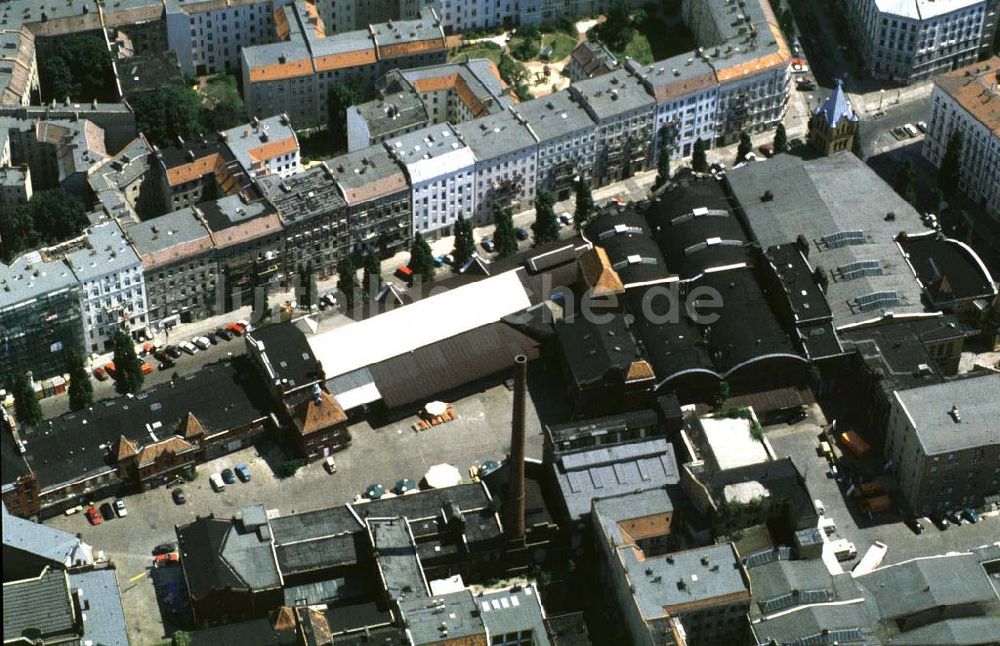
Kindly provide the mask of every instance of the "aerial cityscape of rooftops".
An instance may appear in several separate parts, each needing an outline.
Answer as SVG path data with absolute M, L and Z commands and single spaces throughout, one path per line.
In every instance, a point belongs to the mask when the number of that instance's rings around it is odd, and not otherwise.
M 0 0 L 0 471 L 2 487 L 4 645 L 169 646 L 613 646 L 1000 645 L 1000 0 Z

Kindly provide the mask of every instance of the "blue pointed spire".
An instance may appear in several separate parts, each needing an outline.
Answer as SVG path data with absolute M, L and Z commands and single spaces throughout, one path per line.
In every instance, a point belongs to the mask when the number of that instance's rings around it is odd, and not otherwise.
M 857 121 L 858 117 L 854 112 L 843 89 L 842 81 L 839 78 L 836 82 L 836 87 L 834 91 L 820 107 L 816 109 L 815 114 L 824 114 L 829 128 L 834 128 L 844 117 L 850 121 Z

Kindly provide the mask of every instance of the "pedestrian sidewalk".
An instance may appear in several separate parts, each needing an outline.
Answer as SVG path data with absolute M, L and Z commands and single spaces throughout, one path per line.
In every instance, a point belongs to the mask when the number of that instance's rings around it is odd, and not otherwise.
M 903 88 L 877 90 L 864 94 L 848 93 L 848 97 L 855 110 L 863 117 L 871 117 L 887 109 L 903 104 L 907 104 L 926 100 L 930 97 L 933 90 L 933 81 L 929 80 Z

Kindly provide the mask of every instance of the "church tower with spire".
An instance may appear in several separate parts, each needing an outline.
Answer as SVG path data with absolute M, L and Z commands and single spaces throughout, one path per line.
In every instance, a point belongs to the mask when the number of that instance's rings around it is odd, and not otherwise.
M 842 82 L 838 79 L 836 88 L 829 98 L 813 112 L 809 122 L 809 141 L 812 146 L 827 155 L 840 151 L 852 149 L 854 138 L 857 134 L 859 119 L 847 98 L 842 86 Z

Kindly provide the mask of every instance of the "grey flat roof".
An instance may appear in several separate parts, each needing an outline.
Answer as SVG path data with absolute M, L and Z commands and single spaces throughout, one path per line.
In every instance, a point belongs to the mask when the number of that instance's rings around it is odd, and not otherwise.
M 377 45 L 381 47 L 438 38 L 443 40 L 444 36 L 439 22 L 434 19 L 434 14 L 425 9 L 421 9 L 420 17 L 416 19 L 383 22 L 370 25 L 370 29 Z
M 31 251 L 13 259 L 10 265 L 0 263 L 0 309 L 16 305 L 48 293 L 66 289 L 71 289 L 79 285 L 78 280 L 66 262 L 62 258 L 44 262 L 39 251 Z
M 198 218 L 192 208 L 186 207 L 149 220 L 130 225 L 126 228 L 126 232 L 140 255 L 144 255 L 159 252 L 182 244 L 209 237 L 209 232 Z
M 593 112 L 598 122 L 613 118 L 621 114 L 646 107 L 651 113 L 656 102 L 643 83 L 626 70 L 618 69 L 607 74 L 575 83 L 570 86 L 570 91 L 578 94 Z
M 409 192 L 409 185 L 402 167 L 398 161 L 394 159 L 382 145 L 376 145 L 353 152 L 344 154 L 326 161 L 326 166 L 330 169 L 348 204 L 352 204 L 402 191 Z M 391 180 L 383 182 L 379 180 Z
M 248 171 L 254 168 L 254 164 L 257 159 L 251 154 L 252 150 L 270 143 L 281 141 L 290 138 L 295 141 L 295 148 L 298 149 L 298 140 L 287 118 L 282 115 L 275 115 L 258 121 L 243 124 L 222 132 L 225 142 L 239 163 Z
M 323 214 L 333 213 L 346 205 L 331 174 L 321 166 L 315 166 L 284 179 L 274 174 L 259 179 L 258 183 L 263 193 L 275 208 L 285 223 L 293 223 Z
M 1000 616 L 983 616 L 947 619 L 923 626 L 891 638 L 888 643 L 891 646 L 925 646 L 929 644 L 962 646 L 983 645 L 995 643 L 996 636 L 1000 634 Z
M 12 643 L 27 634 L 37 630 L 39 639 L 51 643 L 60 643 L 79 634 L 76 627 L 74 607 L 68 584 L 67 575 L 64 571 L 48 567 L 36 578 L 3 583 L 3 629 L 4 643 Z
M 431 644 L 438 643 L 443 639 L 453 640 L 478 635 L 485 635 L 486 629 L 477 604 L 470 590 L 467 589 L 433 597 L 409 598 L 399 601 L 402 618 L 410 633 L 414 644 Z M 442 631 L 441 626 L 443 620 L 447 623 L 447 632 Z
M 595 498 L 611 496 L 644 487 L 655 487 L 678 483 L 680 479 L 673 446 L 662 437 L 647 441 L 601 448 L 561 455 L 553 466 L 557 482 L 571 519 L 578 520 L 590 513 L 592 502 Z
M 920 558 L 881 568 L 854 580 L 865 589 L 867 597 L 875 601 L 882 619 L 890 620 L 904 617 L 932 609 L 976 603 L 995 602 L 997 596 L 977 555 L 972 552 L 942 556 Z
M 427 584 L 414 541 L 405 518 L 368 518 L 366 522 L 376 555 L 376 562 L 382 577 L 386 592 L 391 600 L 428 596 Z
M 1000 374 L 991 374 L 905 390 L 896 391 L 896 397 L 913 423 L 917 438 L 927 455 L 946 453 L 974 447 L 983 447 L 1000 444 L 1000 426 L 997 421 L 1000 417 Z M 957 407 L 959 423 L 952 413 L 952 406 Z
M 490 635 L 499 636 L 530 631 L 532 635 L 531 643 L 535 646 L 546 646 L 550 644 L 545 625 L 542 605 L 536 588 L 532 585 L 508 589 L 483 592 L 475 598 L 481 609 L 481 618 Z
M 773 638 L 779 644 L 822 644 L 826 643 L 855 644 L 874 644 L 879 642 L 866 611 L 866 604 L 860 602 L 855 604 L 807 606 L 801 607 L 776 617 L 751 625 L 759 643 L 766 643 Z M 822 641 L 824 631 L 829 631 L 831 642 Z
M 510 112 L 504 111 L 477 119 L 457 124 L 455 129 L 464 142 L 472 149 L 477 163 L 493 160 L 501 156 L 520 152 L 536 146 L 537 142 L 529 129 Z
M 594 127 L 594 121 L 586 110 L 577 102 L 571 98 L 569 92 L 558 92 L 551 95 L 516 104 L 513 109 L 522 116 L 538 137 L 540 143 L 577 133 L 590 133 Z
M 11 549 L 22 551 L 37 556 L 61 567 L 89 564 L 93 562 L 92 547 L 73 534 L 59 530 L 53 527 L 21 518 L 10 514 L 5 505 L 2 506 L 2 529 L 4 550 Z
M 67 255 L 67 260 L 79 280 L 84 282 L 139 265 L 139 258 L 126 239 L 118 223 L 114 221 L 107 221 L 91 227 L 86 234 L 87 248 L 78 249 Z
M 617 575 L 625 576 L 634 589 L 633 597 L 641 616 L 647 620 L 670 614 L 672 606 L 680 606 L 744 592 L 749 596 L 749 587 L 743 575 L 742 566 L 732 543 L 726 543 L 640 559 L 638 550 L 630 545 L 617 548 L 622 564 L 628 571 Z
M 89 605 L 85 612 L 84 631 L 84 643 L 100 644 L 102 646 L 129 646 L 129 642 L 120 590 L 115 569 L 105 569 L 71 573 L 69 577 L 71 587 L 80 589 L 84 598 Z
M 398 156 L 402 162 L 408 165 L 427 159 L 436 158 L 468 146 L 457 135 L 455 127 L 446 122 L 439 124 L 433 124 L 421 129 L 398 136 L 385 142 L 386 146 Z
M 352 106 L 348 109 L 355 110 L 367 125 L 372 139 L 420 124 L 426 124 L 429 119 L 421 97 L 406 80 L 389 77 L 379 97 L 370 101 Z M 394 76 L 398 74 L 397 70 L 389 73 Z
M 623 544 L 619 522 L 669 512 L 676 508 L 675 502 L 670 493 L 669 489 L 663 486 L 593 500 L 593 518 L 595 523 L 600 523 L 608 537 L 614 539 L 615 544 Z
M 786 154 L 729 171 L 727 180 L 744 213 L 753 236 L 764 248 L 795 241 L 801 233 L 809 242 L 808 261 L 813 268 L 821 266 L 829 273 L 829 284 L 826 294 L 836 328 L 880 318 L 887 310 L 898 314 L 923 312 L 922 290 L 895 241 L 899 231 L 920 232 L 922 228 L 917 212 L 861 161 L 848 151 L 808 161 Z M 839 234 L 849 241 L 841 246 L 825 237 Z M 876 265 L 873 273 L 860 271 L 862 262 Z M 766 201 L 760 198 L 768 190 L 774 198 Z M 877 298 L 894 293 L 896 298 Z M 889 212 L 894 213 L 894 219 L 886 219 Z

